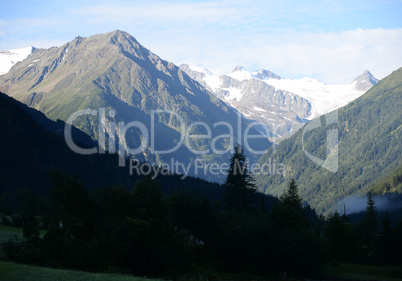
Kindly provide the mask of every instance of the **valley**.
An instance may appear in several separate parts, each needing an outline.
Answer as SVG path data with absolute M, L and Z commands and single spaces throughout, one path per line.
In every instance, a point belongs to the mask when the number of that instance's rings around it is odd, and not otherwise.
M 42 48 L 31 47 L 0 52 L 0 127 L 5 132 L 0 139 L 1 155 L 0 226 L 0 273 L 14 281 L 22 271 L 30 278 L 40 279 L 43 274 L 63 280 L 75 278 L 93 279 L 144 280 L 130 275 L 177 279 L 194 276 L 200 280 L 209 276 L 234 276 L 235 281 L 257 277 L 275 281 L 281 274 L 290 279 L 311 280 L 341 278 L 399 278 L 402 255 L 401 185 L 402 149 L 402 67 L 379 81 L 367 70 L 348 84 L 326 84 L 312 78 L 284 78 L 266 69 L 250 72 L 238 65 L 230 74 L 216 75 L 207 69 L 187 64 L 176 65 L 149 50 L 127 32 L 116 30 L 85 37 L 78 36 L 58 47 Z M 374 274 L 367 265 L 376 266 Z

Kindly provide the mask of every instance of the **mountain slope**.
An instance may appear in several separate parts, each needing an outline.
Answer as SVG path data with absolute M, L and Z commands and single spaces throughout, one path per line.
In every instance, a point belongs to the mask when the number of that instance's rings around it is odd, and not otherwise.
M 2 164 L 2 169 L 0 169 L 1 185 L 0 193 L 7 192 L 14 194 L 23 189 L 29 189 L 40 194 L 46 194 L 51 185 L 49 173 L 58 170 L 76 174 L 87 183 L 90 188 L 100 187 L 107 183 L 114 184 L 123 184 L 129 186 L 134 184 L 136 176 L 130 177 L 128 169 L 116 169 L 118 161 L 117 156 L 101 155 L 84 156 L 72 152 L 67 146 L 63 137 L 59 133 L 57 128 L 64 128 L 64 124 L 57 123 L 47 119 L 42 113 L 28 107 L 0 92 L 0 126 L 4 132 L 0 140 L 1 151 L 0 160 Z M 53 132 L 48 129 L 56 128 Z
M 232 145 L 230 138 L 220 138 L 213 142 L 214 138 L 229 133 L 227 126 L 212 126 L 219 122 L 226 122 L 232 129 L 235 136 L 242 135 L 248 124 L 246 120 L 239 117 L 238 113 L 203 88 L 172 63 L 163 60 L 141 45 L 128 33 L 116 30 L 110 33 L 96 35 L 86 38 L 79 37 L 61 47 L 35 51 L 30 58 L 17 65 L 8 73 L 0 77 L 0 89 L 15 98 L 43 112 L 52 119 L 61 119 L 65 121 L 77 111 L 89 108 L 99 112 L 99 117 L 95 115 L 79 116 L 74 124 L 108 149 L 121 151 L 120 146 L 129 154 L 135 154 L 135 158 L 157 164 L 179 162 L 185 166 L 191 164 L 193 169 L 195 159 L 200 159 L 206 163 L 226 163 L 230 155 L 229 151 L 222 154 L 212 153 L 211 145 L 216 146 L 219 151 L 224 151 Z M 210 135 L 210 138 L 188 138 L 188 142 L 184 141 L 184 128 L 192 135 L 197 134 Z M 268 140 L 256 140 L 254 148 L 262 151 L 270 145 Z M 124 127 L 116 126 L 121 122 L 126 125 L 134 121 L 139 123 L 126 131 Z M 183 144 L 171 153 L 162 153 L 174 148 L 179 144 Z M 199 171 L 193 175 L 210 178 Z M 199 154 L 197 153 L 209 149 L 209 153 Z M 258 134 L 253 127 L 249 132 Z M 107 133 L 103 138 L 103 126 Z M 175 172 L 184 173 L 184 169 Z M 169 112 L 152 112 L 156 110 Z
M 322 125 L 312 130 L 308 128 L 309 124 L 290 138 L 280 143 L 275 150 L 271 149 L 261 157 L 260 164 L 268 163 L 284 164 L 283 174 L 260 175 L 257 179 L 258 184 L 265 192 L 279 196 L 285 188 L 289 179 L 293 177 L 298 181 L 302 198 L 308 202 L 320 212 L 328 211 L 335 205 L 336 201 L 350 194 L 367 191 L 368 188 L 402 164 L 402 148 L 401 144 L 402 134 L 402 98 L 402 67 L 384 79 L 358 99 L 337 111 L 338 115 L 337 122 L 330 122 L 326 126 L 326 121 L 322 115 L 321 120 Z M 337 146 L 329 145 L 332 149 L 326 162 L 336 163 L 330 159 L 338 152 L 338 165 L 336 173 L 327 170 L 309 159 L 305 151 L 318 158 L 325 159 L 327 154 L 327 130 L 337 130 L 339 141 Z M 332 115 L 336 121 L 336 111 Z M 310 122 L 319 122 L 319 118 Z
M 262 69 L 254 72 L 248 72 L 242 66 L 237 66 L 231 74 L 217 76 L 205 69 L 182 64 L 180 67 L 190 76 L 227 103 L 240 111 L 247 118 L 260 122 L 276 132 L 275 136 L 280 140 L 293 134 L 309 120 L 343 106 L 357 98 L 378 82 L 370 72 L 366 71 L 351 83 L 344 85 L 328 85 L 307 77 L 300 79 L 285 79 L 267 70 Z
M 119 168 L 117 155 L 100 154 L 92 155 L 80 155 L 70 150 L 65 141 L 63 135 L 64 122 L 60 121 L 54 122 L 46 118 L 44 114 L 21 103 L 0 92 L 0 126 L 4 131 L 0 140 L 0 145 L 3 149 L 0 155 L 1 168 L 0 173 L 1 182 L 0 187 L 0 195 L 7 191 L 11 198 L 25 188 L 42 195 L 47 194 L 52 185 L 49 175 L 50 172 L 60 171 L 78 175 L 79 179 L 85 182 L 85 186 L 91 190 L 104 187 L 108 185 L 122 185 L 129 189 L 133 188 L 136 180 L 144 178 L 134 173 L 130 173 L 129 166 Z M 188 177 L 183 180 L 180 175 L 167 175 L 156 178 L 161 183 L 164 193 L 174 193 L 178 188 L 189 191 L 194 190 L 207 195 L 214 200 L 222 198 L 223 189 L 220 185 L 199 179 Z M 82 132 L 73 132 L 73 138 L 77 143 L 83 140 L 89 140 L 88 136 L 84 136 Z M 90 147 L 96 146 L 95 142 L 91 143 Z
M 400 166 L 394 170 L 376 183 L 369 189 L 369 192 L 376 194 L 383 194 L 381 195 L 388 194 L 397 193 L 402 194 L 402 166 Z

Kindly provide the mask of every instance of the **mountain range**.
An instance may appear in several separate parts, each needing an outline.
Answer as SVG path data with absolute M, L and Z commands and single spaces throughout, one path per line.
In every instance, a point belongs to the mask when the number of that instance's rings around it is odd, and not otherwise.
M 260 133 L 268 136 L 271 140 L 278 142 L 294 133 L 299 129 L 309 120 L 343 106 L 360 96 L 379 81 L 367 70 L 349 84 L 343 85 L 328 85 L 307 77 L 300 79 L 285 79 L 266 69 L 250 72 L 246 71 L 243 67 L 237 66 L 230 74 L 218 76 L 203 68 L 183 64 L 179 67 L 189 76 L 226 103 L 240 112 L 244 118 L 261 123 L 261 127 L 256 126 Z M 37 49 L 31 46 L 25 48 L 0 52 L 0 75 L 7 73 L 15 63 L 22 61 Z M 29 66 L 34 66 L 39 60 L 32 60 Z M 269 130 L 265 130 L 264 126 L 268 126 Z
M 95 35 L 87 38 L 78 37 L 62 46 L 48 49 L 37 49 L 23 61 L 17 64 L 7 73 L 0 77 L 0 90 L 31 107 L 38 109 L 51 119 L 67 121 L 75 113 L 86 109 L 97 110 L 97 113 L 77 116 L 73 124 L 99 142 L 103 149 L 133 156 L 139 160 L 158 165 L 169 165 L 170 171 L 174 168 L 177 173 L 190 174 L 212 180 L 220 179 L 210 174 L 204 166 L 211 163 L 227 163 L 231 154 L 231 150 L 235 143 L 245 136 L 245 130 L 250 135 L 260 135 L 256 129 L 249 126 L 250 122 L 185 74 L 181 69 L 170 62 L 163 60 L 141 45 L 128 33 L 117 30 L 109 33 Z M 271 145 L 267 138 L 249 140 L 249 147 L 246 151 L 251 161 L 258 161 L 259 155 L 250 154 L 250 149 L 263 152 Z M 190 166 L 191 172 L 183 170 Z
M 327 85 L 314 79 L 306 77 L 299 79 L 285 79 L 266 69 L 262 69 L 252 72 L 246 71 L 242 66 L 237 66 L 230 74 L 218 76 L 203 68 L 183 64 L 179 67 L 184 70 L 189 76 L 197 81 L 222 100 L 242 113 L 245 118 L 259 122 L 263 125 L 268 126 L 271 132 L 271 140 L 278 142 L 292 135 L 308 121 L 345 105 L 359 97 L 379 81 L 367 70 L 349 84 L 343 85 Z
M 366 192 L 379 180 L 388 177 L 401 166 L 401 123 L 400 102 L 402 79 L 401 68 L 379 82 L 368 70 L 347 85 L 327 85 L 311 78 L 286 79 L 264 69 L 250 73 L 238 65 L 231 74 L 218 76 L 205 69 L 183 64 L 179 67 L 153 54 L 128 33 L 117 30 L 109 33 L 95 35 L 87 38 L 78 37 L 60 47 L 45 49 L 30 48 L 26 58 L 14 64 L 8 72 L 0 76 L 0 90 L 28 106 L 43 112 L 55 125 L 39 114 L 31 114 L 58 134 L 66 122 L 71 123 L 91 138 L 76 133 L 83 148 L 97 146 L 99 154 L 115 153 L 168 169 L 179 174 L 192 175 L 212 181 L 223 182 L 225 173 L 210 170 L 212 165 L 223 166 L 232 154 L 231 147 L 238 142 L 242 143 L 250 163 L 271 168 L 272 172 L 255 174 L 258 186 L 265 194 L 281 195 L 290 179 L 296 178 L 302 198 L 319 212 L 330 212 L 340 200 L 352 194 Z M 17 59 L 23 58 L 22 52 L 11 51 L 0 54 L 9 58 L 18 53 Z M 30 137 L 20 134 L 14 139 L 31 141 Z M 258 137 L 246 141 L 246 134 Z M 10 146 L 14 152 L 19 150 L 18 146 Z M 281 173 L 274 173 L 280 165 Z M 38 155 L 47 153 L 39 149 Z M 269 139 L 279 144 L 273 146 Z M 202 164 L 196 168 L 195 162 Z

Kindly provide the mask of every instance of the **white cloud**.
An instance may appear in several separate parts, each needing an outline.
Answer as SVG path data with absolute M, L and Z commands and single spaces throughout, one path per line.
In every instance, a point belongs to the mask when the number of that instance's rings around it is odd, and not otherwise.
M 362 73 L 365 69 L 369 69 L 376 77 L 381 78 L 389 74 L 394 70 L 402 66 L 402 29 L 387 30 L 381 29 L 364 30 L 359 29 L 349 31 L 324 33 L 294 32 L 263 34 L 254 38 L 231 38 L 231 40 L 225 41 L 231 35 L 223 35 L 222 38 L 212 36 L 188 34 L 182 37 L 178 36 L 171 38 L 167 36 L 158 39 L 161 44 L 147 37 L 148 47 L 162 57 L 179 64 L 184 62 L 207 68 L 219 74 L 229 73 L 237 64 L 242 65 L 251 71 L 260 68 L 266 68 L 288 78 L 294 78 L 302 76 L 310 76 L 329 84 L 348 83 Z
M 290 78 L 308 75 L 326 83 L 348 83 L 367 68 L 378 78 L 382 78 L 394 70 L 402 66 L 402 29 L 357 29 L 344 31 L 317 29 L 321 23 L 327 23 L 341 15 L 351 15 L 351 11 L 374 10 L 382 3 L 373 1 L 368 4 L 364 0 L 352 1 L 341 0 L 335 1 L 285 1 L 270 0 L 260 1 L 233 1 L 184 2 L 140 1 L 117 2 L 109 6 L 106 1 L 97 1 L 95 6 L 80 6 L 68 7 L 49 16 L 45 14 L 30 18 L 4 19 L 0 20 L 0 49 L 4 49 L 6 42 L 9 49 L 33 45 L 39 47 L 50 47 L 55 42 L 68 42 L 78 35 L 87 36 L 119 29 L 127 31 L 134 36 L 145 46 L 161 57 L 177 64 L 188 63 L 207 68 L 219 74 L 229 73 L 236 65 L 242 65 L 249 70 L 266 68 L 284 77 Z
M 164 2 L 150 2 L 146 3 L 138 3 L 134 5 L 104 5 L 75 8 L 68 10 L 73 14 L 87 17 L 92 21 L 104 21 L 127 24 L 129 22 L 134 23 L 146 20 L 150 23 L 154 21 L 167 21 L 171 24 L 174 23 L 193 24 L 198 23 L 223 22 L 229 19 L 241 19 L 244 11 L 232 5 L 227 5 L 221 2 L 180 3 Z

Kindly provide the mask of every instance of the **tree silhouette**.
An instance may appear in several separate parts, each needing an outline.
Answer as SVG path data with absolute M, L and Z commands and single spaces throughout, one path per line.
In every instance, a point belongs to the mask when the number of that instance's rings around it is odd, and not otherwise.
M 302 209 L 302 200 L 299 195 L 297 185 L 295 179 L 291 179 L 290 183 L 289 181 L 289 186 L 281 197 L 280 199 L 283 204 L 290 206 L 298 210 Z
M 273 217 L 276 223 L 282 227 L 294 229 L 309 228 L 309 222 L 302 204 L 302 200 L 298 192 L 298 188 L 295 180 L 291 179 L 288 187 L 282 195 L 278 203 L 273 210 Z
M 227 177 L 224 186 L 225 186 L 224 201 L 225 208 L 228 210 L 248 210 L 252 208 L 255 202 L 256 198 L 256 186 L 254 183 L 254 179 L 250 173 L 248 166 L 248 162 L 244 153 L 243 149 L 239 143 L 235 147 L 235 152 L 231 159 Z
M 375 207 L 375 202 L 371 193 L 367 193 L 367 203 L 365 215 L 364 226 L 364 238 L 366 254 L 366 258 L 368 259 L 368 262 L 372 262 L 374 259 L 376 242 L 377 238 L 378 231 L 377 210 L 376 205 Z

